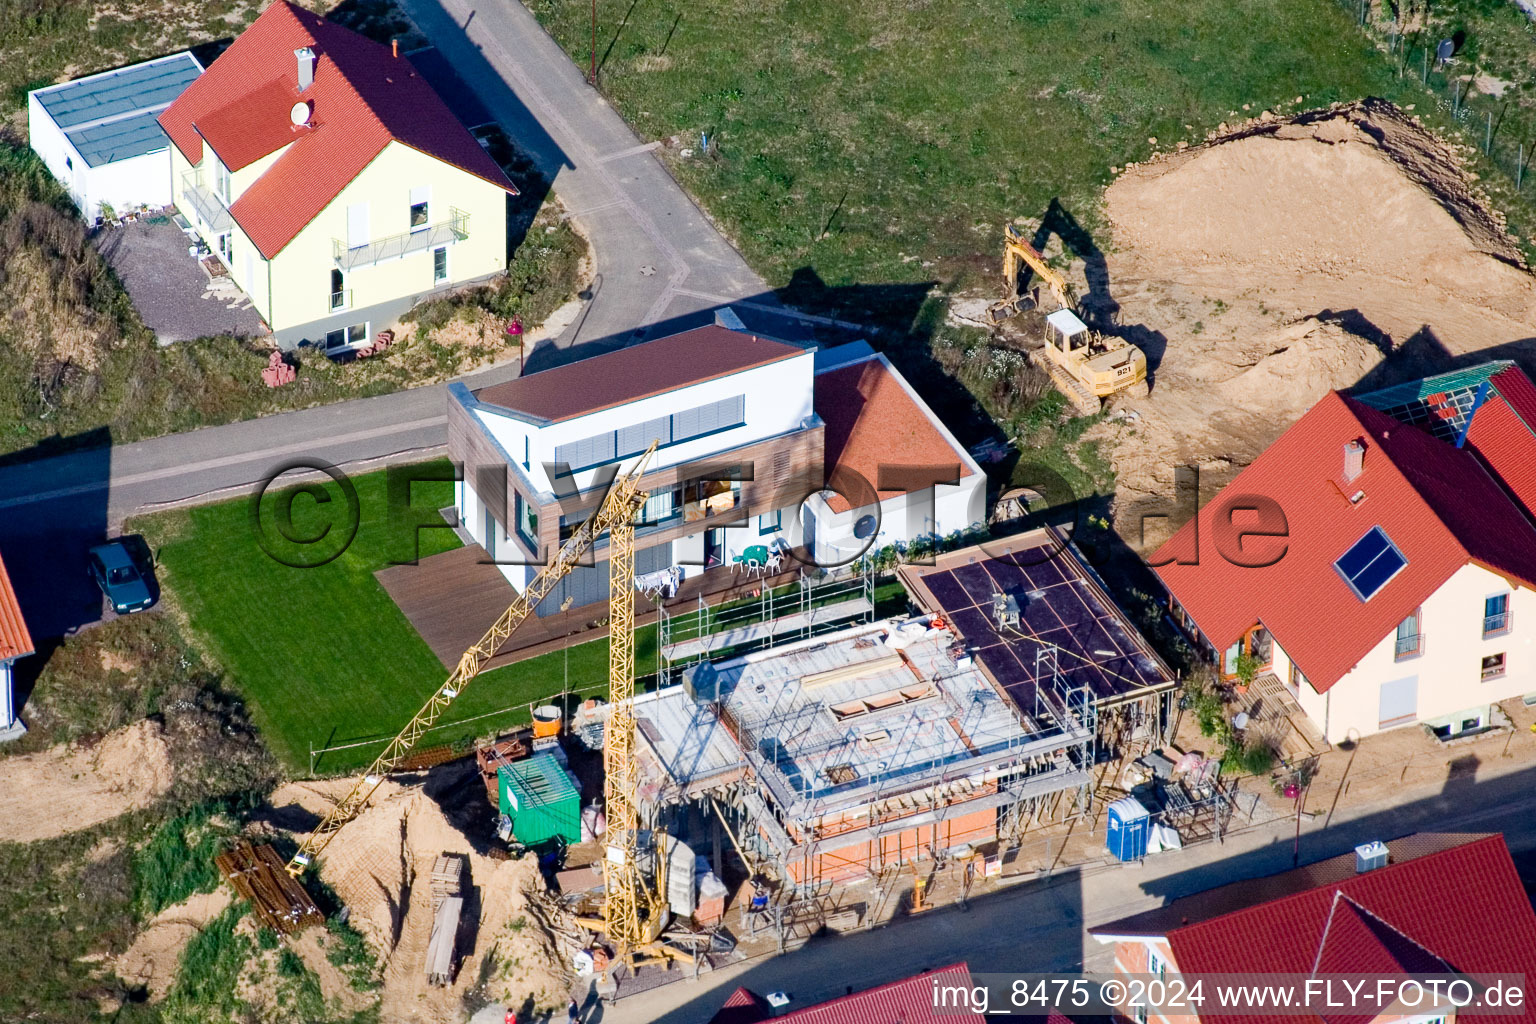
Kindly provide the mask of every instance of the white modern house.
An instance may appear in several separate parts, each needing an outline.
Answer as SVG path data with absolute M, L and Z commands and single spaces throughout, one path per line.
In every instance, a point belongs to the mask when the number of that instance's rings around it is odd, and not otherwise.
M 986 478 L 983 471 L 886 357 L 860 342 L 817 352 L 814 405 L 825 424 L 825 489 L 807 498 L 799 512 L 805 538 L 818 564 L 833 566 L 890 545 L 903 545 L 921 538 L 939 538 L 985 523 Z
M 16 739 L 27 731 L 19 717 L 14 695 L 13 665 L 19 659 L 35 652 L 35 647 L 21 613 L 19 603 L 4 566 L 0 562 L 0 742 Z
M 1331 743 L 1416 723 L 1443 740 L 1474 733 L 1495 724 L 1494 703 L 1536 692 L 1536 659 L 1531 647 L 1536 608 L 1536 388 L 1514 364 L 1500 361 L 1351 398 L 1331 392 L 1257 459 L 1153 557 L 1155 570 L 1170 593 L 1173 618 L 1230 679 L 1246 653 L 1261 673 L 1275 675 Z
M 879 545 L 965 529 L 983 520 L 984 476 L 889 363 L 860 344 L 844 354 L 752 333 L 727 309 L 712 324 L 470 392 L 463 384 L 449 385 L 449 455 L 464 468 L 456 499 L 461 525 L 497 562 L 511 584 L 520 590 L 601 499 L 601 482 L 629 466 L 655 441 L 659 446 L 641 482 L 650 497 L 637 522 L 636 574 L 674 570 L 683 577 L 749 562 L 845 562 Z M 540 606 L 540 613 L 604 602 L 608 592 L 602 544 L 591 567 L 577 570 Z M 919 470 L 938 464 L 938 478 L 959 483 L 926 486 L 929 496 L 900 494 L 879 470 Z
M 28 143 L 68 192 L 88 223 L 95 221 L 105 203 L 118 213 L 136 206 L 162 207 L 172 204 L 170 142 L 156 119 L 204 71 L 190 53 L 182 52 L 32 91 L 28 94 Z

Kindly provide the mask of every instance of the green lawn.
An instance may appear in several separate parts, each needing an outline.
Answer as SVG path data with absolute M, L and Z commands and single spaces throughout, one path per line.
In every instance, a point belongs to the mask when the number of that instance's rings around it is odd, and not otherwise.
M 1099 200 L 1115 169 L 1266 109 L 1283 112 L 1375 95 L 1411 105 L 1436 128 L 1452 122 L 1412 76 L 1398 77 L 1398 62 L 1356 25 L 1356 5 L 1330 0 L 857 0 L 834 4 L 797 0 L 709 0 L 682 6 L 657 0 L 597 0 L 600 87 L 645 138 L 680 140 L 666 151 L 678 176 L 774 287 L 790 287 L 792 300 L 906 327 L 924 290 L 892 291 L 899 283 L 994 289 L 1002 224 L 1011 217 L 1043 218 L 1053 200 L 1092 237 L 1065 240 L 1069 250 L 1109 247 Z M 1509 0 L 1449 0 L 1433 5 L 1430 29 L 1408 41 L 1421 47 L 1465 27 L 1473 33 L 1457 75 L 1485 68 L 1517 83 L 1531 82 L 1532 27 Z M 589 62 L 590 9 L 585 0 L 524 0 L 581 68 Z M 1506 172 L 1524 132 L 1528 158 L 1536 122 L 1527 84 L 1511 88 L 1495 113 Z M 1493 188 L 1513 223 L 1530 222 L 1528 201 Z M 1465 142 L 1483 143 L 1484 105 L 1466 123 Z M 700 132 L 711 135 L 711 156 L 698 156 Z M 1486 179 L 1493 168 L 1477 155 L 1471 168 Z M 1399 6 L 1368 4 L 1383 19 Z M 1427 5 L 1409 2 L 1406 12 L 1418 19 Z
M 1410 89 L 1334 0 L 1206 0 L 857 0 L 832 4 L 799 0 L 710 0 L 683 6 L 651 0 L 598 0 L 598 54 L 602 89 L 646 138 L 681 136 L 697 155 L 676 161 L 676 172 L 775 287 L 796 284 L 801 301 L 817 299 L 809 271 L 830 287 L 955 280 L 971 273 L 996 274 L 1002 222 L 1016 216 L 1040 218 L 1054 198 L 1092 230 L 1098 223 L 1096 202 L 1114 167 L 1149 156 L 1155 137 L 1163 149 L 1266 107 L 1289 111 L 1299 95 L 1308 107 L 1370 95 L 1394 96 Z M 526 0 L 581 67 L 588 59 L 590 12 L 585 0 Z M 712 158 L 697 157 L 700 131 L 712 135 Z M 880 299 L 879 291 L 825 297 L 826 301 Z
M 315 568 L 290 568 L 267 556 L 255 542 L 246 499 L 141 517 L 130 526 L 144 533 L 157 552 L 163 586 L 189 618 L 193 634 L 224 668 L 227 684 L 243 696 L 269 745 L 292 773 L 307 773 L 311 748 L 394 735 L 446 677 L 444 668 L 375 580 L 373 573 L 410 549 L 410 530 L 389 522 L 384 472 L 355 477 L 361 518 L 356 538 L 338 558 Z M 567 654 L 562 651 L 486 673 L 443 716 L 447 723 L 522 704 L 523 709 L 434 732 L 425 742 L 435 744 L 459 741 L 527 720 L 526 702 L 560 692 L 567 683 Z M 607 690 L 607 641 L 573 647 L 568 653 L 570 688 L 595 694 Z M 313 536 L 325 524 L 324 514 L 343 508 L 344 500 L 335 484 L 327 484 L 328 505 L 301 495 L 294 500 L 293 536 Z M 366 764 L 378 749 L 371 745 L 326 756 L 316 768 L 323 774 Z M 422 510 L 452 504 L 451 484 L 415 485 L 412 505 Z M 421 558 L 459 545 L 446 529 L 421 532 Z M 654 629 L 640 630 L 637 662 L 642 675 L 655 663 Z M 278 552 L 297 555 L 278 542 L 275 524 L 268 534 Z M 270 494 L 262 509 L 270 516 L 276 499 Z
M 191 634 L 224 669 L 224 684 L 242 695 L 270 748 L 294 775 L 308 773 L 310 748 L 376 739 L 378 743 L 329 754 L 317 763 L 317 774 L 331 774 L 366 764 L 447 676 L 444 668 L 373 577 L 376 570 L 409 556 L 411 531 L 388 517 L 385 471 L 354 477 L 361 521 L 354 541 L 335 559 L 310 568 L 292 568 L 271 557 L 257 544 L 246 499 L 140 517 L 128 526 L 143 533 L 156 551 L 163 588 L 190 620 Z M 528 721 L 527 703 L 569 689 L 592 696 L 606 694 L 608 643 L 604 638 L 483 674 L 452 706 L 425 745 L 455 743 Z M 327 504 L 301 494 L 294 498 L 291 536 L 316 537 L 327 523 L 344 524 L 345 497 L 335 484 L 326 483 Z M 289 562 L 316 562 L 339 549 L 345 532 L 339 525 L 318 546 L 297 548 L 282 542 L 275 492 L 262 502 L 264 536 L 270 548 Z M 451 484 L 415 484 L 411 507 L 425 511 L 452 504 Z M 644 680 L 656 664 L 656 628 L 637 630 L 637 671 Z M 420 533 L 421 558 L 459 546 L 451 531 L 436 529 Z M 891 580 L 875 588 L 881 613 L 900 613 L 906 602 L 899 584 Z

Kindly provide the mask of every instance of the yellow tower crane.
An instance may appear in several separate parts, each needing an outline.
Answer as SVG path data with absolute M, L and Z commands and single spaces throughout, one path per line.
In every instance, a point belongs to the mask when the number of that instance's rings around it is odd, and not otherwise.
M 493 655 L 559 581 L 571 571 L 605 531 L 610 534 L 610 714 L 604 739 L 605 793 L 609 848 L 605 864 L 606 899 L 604 909 L 605 931 L 623 959 L 653 943 L 662 923 L 651 893 L 642 880 L 637 857 L 638 814 L 634 802 L 634 717 L 632 708 L 634 685 L 634 518 L 648 497 L 638 483 L 656 448 L 654 441 L 633 467 L 616 481 L 605 499 L 475 645 L 464 652 L 451 675 L 366 770 L 362 778 L 305 839 L 287 865 L 288 874 L 297 877 L 317 858 L 340 829 L 359 815 L 388 772 L 398 767 L 413 747 L 480 672 Z

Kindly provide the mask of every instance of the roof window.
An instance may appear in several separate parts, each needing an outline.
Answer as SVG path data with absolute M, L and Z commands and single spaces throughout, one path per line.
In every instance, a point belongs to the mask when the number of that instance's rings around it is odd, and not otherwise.
M 1383 588 L 1385 584 L 1407 565 L 1407 560 L 1379 526 L 1374 526 L 1333 563 L 1336 569 L 1362 601 L 1367 601 Z

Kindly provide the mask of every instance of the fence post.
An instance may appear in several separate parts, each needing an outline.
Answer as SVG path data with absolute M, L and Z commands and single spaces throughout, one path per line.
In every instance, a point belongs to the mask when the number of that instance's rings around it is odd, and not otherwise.
M 1517 193 L 1521 190 L 1523 171 L 1523 141 L 1519 147 L 1517 157 L 1517 170 L 1516 177 Z
M 1491 110 L 1487 115 L 1487 125 L 1485 139 L 1485 154 L 1491 154 L 1491 145 L 1492 117 Z
M 1422 83 L 1427 85 L 1427 78 L 1429 66 L 1428 56 L 1429 52 L 1428 48 L 1426 47 L 1423 54 L 1423 66 Z

